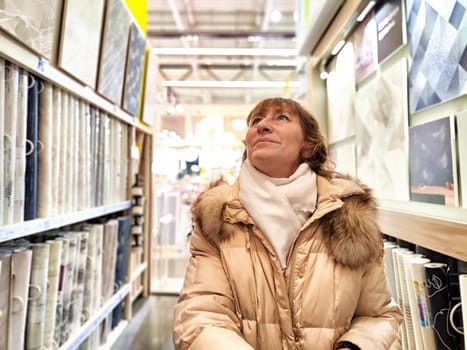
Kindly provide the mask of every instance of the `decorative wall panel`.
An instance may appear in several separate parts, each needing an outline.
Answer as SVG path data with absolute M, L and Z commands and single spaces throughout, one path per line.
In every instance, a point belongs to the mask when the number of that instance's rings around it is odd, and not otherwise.
M 358 177 L 373 188 L 377 197 L 398 200 L 408 200 L 409 193 L 407 139 L 408 118 L 407 113 L 407 99 L 405 79 L 407 68 L 406 59 L 396 61 L 392 66 L 387 67 L 362 89 L 357 92 L 356 103 L 356 114 L 357 172 Z
M 453 116 L 449 116 L 410 127 L 409 132 L 409 155 L 411 200 L 449 206 L 458 206 L 456 170 L 456 162 L 452 160 L 455 155 L 453 148 L 454 136 L 455 138 Z
M 51 61 L 55 61 L 56 48 L 59 35 L 60 23 L 63 0 L 38 0 L 34 1 L 22 0 L 6 0 L 0 2 L 0 28 L 9 33 L 39 54 Z
M 440 103 L 467 93 L 467 52 L 466 48 L 467 42 L 467 0 L 447 0 L 443 1 L 429 0 L 407 0 L 407 17 L 409 57 L 409 81 L 410 111 L 414 112 L 435 104 Z
M 104 11 L 104 0 L 65 0 L 63 16 L 61 40 L 59 55 L 58 65 L 79 80 L 94 89 L 96 85 L 96 81 L 98 65 L 99 52 Z
M 153 54 L 152 55 L 150 50 L 147 51 L 146 68 L 144 90 L 144 96 L 142 114 L 142 121 L 147 124 L 153 125 L 155 118 L 157 102 L 157 92 L 158 70 L 158 66 L 157 55 Z
M 329 73 L 327 80 L 328 112 L 328 142 L 332 143 L 354 135 L 355 131 L 354 103 L 356 82 L 355 77 L 354 52 L 352 44 L 348 43 L 336 57 L 335 69 Z
M 124 79 L 125 67 L 128 44 L 130 26 L 132 19 L 130 12 L 122 0 L 109 0 L 107 3 L 104 26 L 103 39 L 100 57 L 98 80 L 98 92 L 116 104 L 121 105 Z
M 132 23 L 130 31 L 130 41 L 128 50 L 125 79 L 123 103 L 123 108 L 136 117 L 139 111 L 141 91 L 142 91 L 142 77 L 146 45 L 146 41 L 144 35 L 135 23 Z
M 354 45 L 355 53 L 355 61 L 356 79 L 357 83 L 364 79 L 375 70 L 375 68 L 377 57 L 377 36 L 374 16 L 371 12 L 363 22 L 358 25 L 353 34 L 352 40 Z

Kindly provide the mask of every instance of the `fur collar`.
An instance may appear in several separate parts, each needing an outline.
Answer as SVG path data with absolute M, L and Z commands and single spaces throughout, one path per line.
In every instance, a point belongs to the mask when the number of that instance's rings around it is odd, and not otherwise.
M 348 177 L 335 179 L 330 181 L 319 177 L 318 184 L 319 202 L 323 202 L 323 192 L 326 200 L 342 203 L 338 207 L 334 206 L 333 210 L 324 213 L 320 219 L 325 243 L 336 262 L 350 268 L 360 268 L 369 262 L 381 259 L 383 255 L 383 246 L 381 234 L 376 219 L 376 202 L 368 187 Z M 240 221 L 253 225 L 253 222 L 235 195 L 238 191 L 238 182 L 232 186 L 219 179 L 202 193 L 193 204 L 191 210 L 194 223 L 209 240 L 216 242 L 225 240 L 236 231 L 234 223 Z

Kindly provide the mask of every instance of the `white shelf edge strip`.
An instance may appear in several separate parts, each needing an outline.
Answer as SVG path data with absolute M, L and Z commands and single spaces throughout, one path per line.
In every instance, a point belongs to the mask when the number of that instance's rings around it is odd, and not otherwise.
M 120 203 L 87 209 L 82 211 L 69 214 L 65 214 L 53 217 L 43 218 L 25 221 L 21 223 L 0 227 L 0 243 L 6 241 L 19 238 L 33 234 L 54 229 L 93 218 L 106 215 L 112 213 L 131 208 L 131 201 L 126 201 Z
M 134 282 L 138 277 L 140 275 L 146 270 L 147 266 L 147 262 L 145 262 L 141 264 L 131 273 L 131 282 Z
M 89 102 L 98 106 L 103 110 L 117 117 L 128 124 L 136 125 L 136 118 L 123 110 L 118 106 L 108 101 L 93 91 L 90 87 L 83 85 L 51 65 L 47 60 L 32 52 L 19 44 L 12 38 L 5 34 L 0 32 L 0 42 L 1 52 L 0 56 L 23 67 L 27 70 L 43 78 L 54 82 L 54 83 Z
M 92 332 L 111 311 L 129 294 L 130 290 L 130 284 L 126 284 L 118 291 L 108 300 L 106 302 L 96 315 L 91 318 L 84 324 L 80 328 L 76 333 L 72 334 L 69 340 L 62 345 L 59 349 L 62 350 L 73 350 L 79 347 L 79 346 Z

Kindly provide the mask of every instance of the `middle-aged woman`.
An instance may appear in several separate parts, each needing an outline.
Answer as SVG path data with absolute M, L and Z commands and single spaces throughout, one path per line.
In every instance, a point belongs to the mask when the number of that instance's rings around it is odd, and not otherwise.
M 232 186 L 219 181 L 199 196 L 192 208 L 194 228 L 191 238 L 191 255 L 183 289 L 174 312 L 174 341 L 176 349 L 229 350 L 249 349 L 266 350 L 297 349 L 330 350 L 334 349 L 391 350 L 400 349 L 399 325 L 402 319 L 399 307 L 392 302 L 384 274 L 382 237 L 377 224 L 375 200 L 366 186 L 332 171 L 328 164 L 326 145 L 317 122 L 306 109 L 292 99 L 274 98 L 260 101 L 247 117 L 246 154 L 237 180 Z

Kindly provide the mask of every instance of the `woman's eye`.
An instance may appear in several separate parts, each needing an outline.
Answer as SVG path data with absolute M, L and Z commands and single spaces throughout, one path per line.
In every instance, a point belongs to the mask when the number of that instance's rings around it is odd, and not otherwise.
M 290 120 L 290 119 L 287 115 L 281 114 L 277 116 L 277 119 L 282 120 Z
M 261 121 L 263 119 L 259 117 L 255 117 L 254 119 L 253 117 L 250 123 L 251 125 L 255 125 Z

